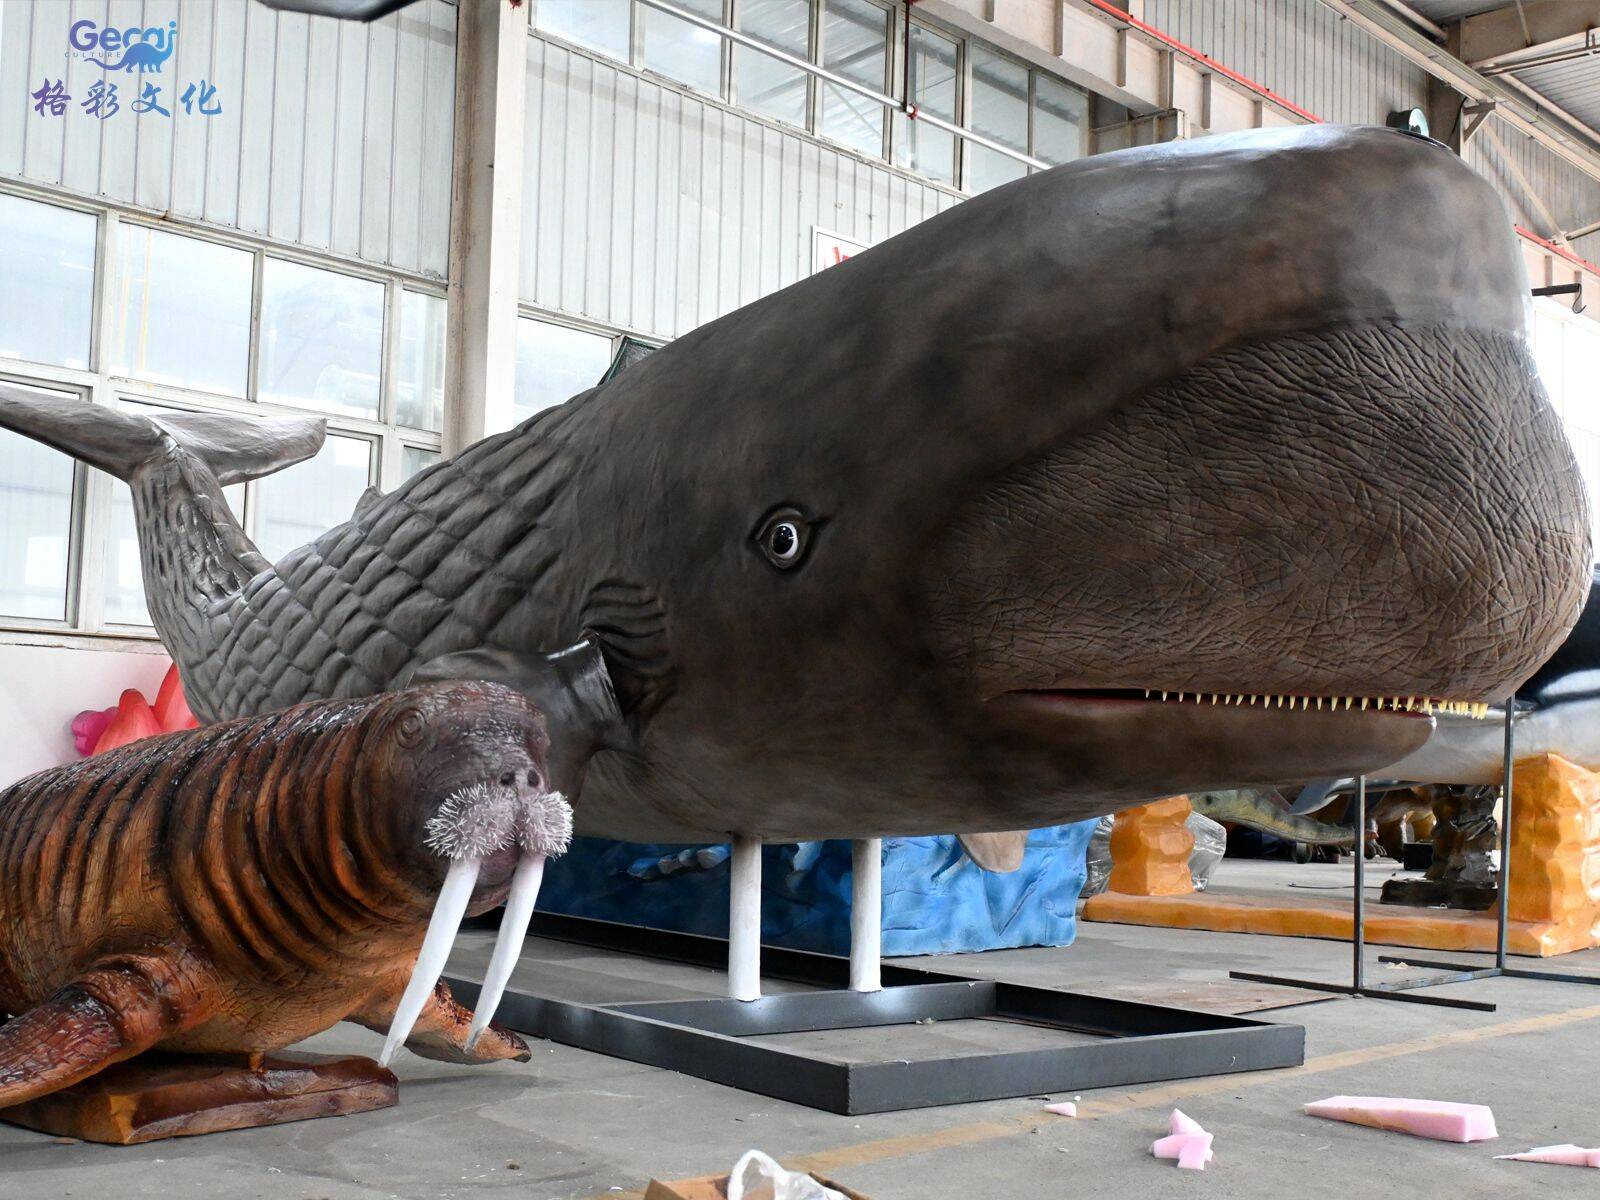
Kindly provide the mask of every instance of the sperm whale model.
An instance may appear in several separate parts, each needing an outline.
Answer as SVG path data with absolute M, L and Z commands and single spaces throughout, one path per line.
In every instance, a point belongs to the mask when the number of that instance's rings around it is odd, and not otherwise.
M 326 701 L 141 741 L 72 765 L 48 770 L 0 790 L 0 1013 L 18 1014 L 0 1027 L 0 1109 L 48 1094 L 153 1047 L 192 1052 L 276 1050 L 347 1019 L 388 1031 L 382 1062 L 402 1043 L 420 1055 L 451 1062 L 526 1061 L 525 1043 L 490 1019 L 521 943 L 546 856 L 566 849 L 571 809 L 547 788 L 543 721 L 521 696 L 495 685 L 455 682 L 354 700 Z M 503 903 L 509 914 L 476 1017 L 461 1010 L 439 978 L 461 917 Z
M 1320 126 L 1215 137 L 1087 158 L 980 195 L 845 262 L 705 325 L 571 400 L 428 469 L 274 565 L 257 552 L 228 511 L 220 489 L 314 454 L 322 437 L 318 421 L 129 414 L 10 387 L 0 388 L 0 422 L 125 479 L 133 492 L 151 613 L 201 719 L 216 720 L 451 677 L 491 679 L 528 695 L 549 724 L 553 786 L 573 798 L 578 832 L 644 841 L 784 840 L 1013 831 L 1074 820 L 1161 796 L 1367 771 L 1421 747 L 1439 709 L 1477 710 L 1513 689 L 1559 644 L 1582 605 L 1590 543 L 1579 474 L 1525 344 L 1523 272 L 1506 212 L 1488 184 L 1440 145 L 1395 130 Z

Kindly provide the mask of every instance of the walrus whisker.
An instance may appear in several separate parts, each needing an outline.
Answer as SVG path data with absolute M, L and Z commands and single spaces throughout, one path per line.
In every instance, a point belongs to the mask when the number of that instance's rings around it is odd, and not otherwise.
M 405 990 L 397 1007 L 379 1059 L 379 1065 L 387 1066 L 395 1050 L 405 1042 L 442 974 L 475 887 L 481 863 L 477 856 L 452 859 L 440 890 L 421 949 Z

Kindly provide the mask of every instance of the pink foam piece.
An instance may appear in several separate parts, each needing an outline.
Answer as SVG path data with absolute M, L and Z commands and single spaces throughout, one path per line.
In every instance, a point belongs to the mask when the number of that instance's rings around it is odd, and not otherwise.
M 1200 1134 L 1205 1132 L 1198 1122 L 1189 1117 L 1180 1110 L 1174 1109 L 1170 1117 L 1169 1130 L 1170 1134 Z
M 1187 1135 L 1188 1139 L 1178 1156 L 1177 1165 L 1179 1169 L 1194 1170 L 1203 1170 L 1212 1157 L 1210 1146 L 1195 1135 Z
M 1211 1147 L 1214 1135 L 1203 1131 L 1198 1133 L 1175 1133 L 1159 1139 L 1152 1144 L 1151 1152 L 1154 1157 L 1166 1159 L 1182 1159 L 1186 1153 L 1191 1155 L 1200 1154 L 1204 1161 L 1209 1161 L 1212 1156 Z
M 1073 1102 L 1067 1101 L 1047 1106 L 1044 1110 L 1049 1113 L 1066 1117 L 1077 1117 L 1077 1105 Z
M 1335 1096 L 1325 1100 L 1305 1105 L 1305 1112 L 1310 1115 L 1437 1140 L 1465 1143 L 1494 1139 L 1497 1132 L 1492 1111 L 1485 1105 L 1388 1097 Z
M 1600 1168 L 1600 1149 L 1586 1149 L 1570 1144 L 1564 1144 L 1534 1148 L 1522 1153 L 1495 1156 L 1497 1160 L 1509 1160 L 1596 1168 Z

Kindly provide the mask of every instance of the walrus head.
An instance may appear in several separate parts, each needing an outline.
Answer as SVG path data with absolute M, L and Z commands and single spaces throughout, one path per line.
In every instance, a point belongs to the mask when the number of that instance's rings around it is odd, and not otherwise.
M 489 1025 L 514 965 L 532 915 L 547 857 L 565 852 L 572 833 L 572 807 L 549 784 L 549 743 L 542 714 L 520 693 L 493 683 L 440 683 L 401 693 L 364 754 L 375 793 L 404 798 L 402 803 L 384 808 L 403 871 L 421 893 L 436 893 L 427 932 L 379 1058 L 384 1065 L 406 1039 L 442 972 L 463 917 L 505 903 L 507 909 L 474 1019 L 473 1040 Z

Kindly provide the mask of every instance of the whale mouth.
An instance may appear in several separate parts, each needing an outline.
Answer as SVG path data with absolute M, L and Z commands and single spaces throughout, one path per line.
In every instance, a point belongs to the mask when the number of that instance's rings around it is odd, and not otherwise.
M 1041 704 L 1106 703 L 1209 705 L 1213 707 L 1329 713 L 1356 711 L 1401 716 L 1453 715 L 1478 720 L 1487 718 L 1491 707 L 1488 703 L 1420 696 L 1323 695 L 1319 694 L 1207 692 L 1182 690 L 1138 689 L 1042 689 L 1026 688 L 1003 693 L 1005 697 L 1017 697 L 1021 702 Z

